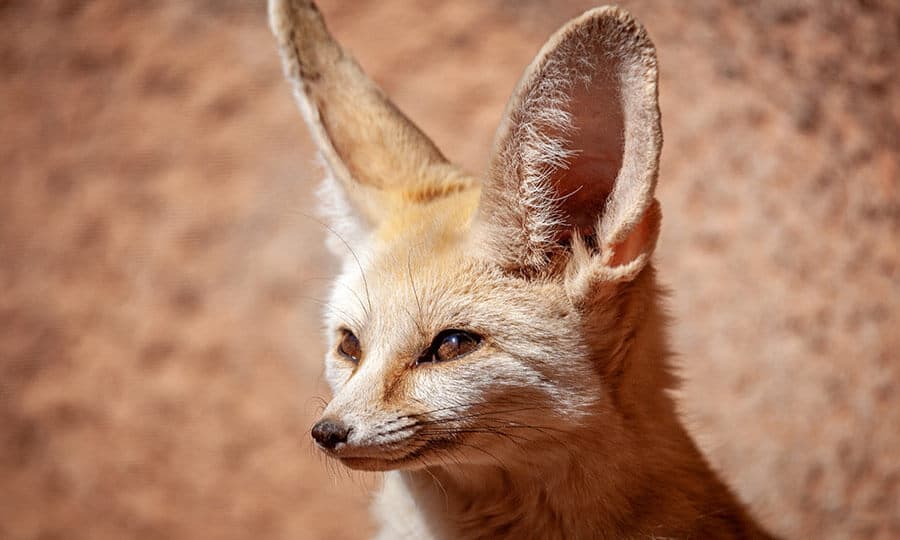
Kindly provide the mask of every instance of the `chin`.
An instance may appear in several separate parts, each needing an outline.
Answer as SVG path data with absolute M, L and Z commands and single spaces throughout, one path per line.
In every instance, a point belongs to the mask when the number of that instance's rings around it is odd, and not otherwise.
M 402 457 L 404 458 L 393 459 L 366 457 L 346 457 L 338 458 L 343 465 L 351 469 L 360 471 L 381 472 L 396 470 L 411 470 L 424 468 L 424 464 L 414 456 Z

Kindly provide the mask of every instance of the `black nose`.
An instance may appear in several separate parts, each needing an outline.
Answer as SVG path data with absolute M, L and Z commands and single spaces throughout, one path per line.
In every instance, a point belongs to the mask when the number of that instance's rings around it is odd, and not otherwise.
M 334 449 L 340 443 L 346 443 L 350 429 L 342 423 L 338 421 L 327 419 L 322 419 L 313 426 L 311 433 L 314 439 L 322 446 L 328 449 Z

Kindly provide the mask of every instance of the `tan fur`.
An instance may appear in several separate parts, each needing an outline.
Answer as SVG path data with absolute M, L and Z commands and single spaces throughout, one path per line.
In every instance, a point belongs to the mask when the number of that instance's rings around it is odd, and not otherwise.
M 330 174 L 322 193 L 343 241 L 335 244 L 346 261 L 332 294 L 327 320 L 333 339 L 325 370 L 335 395 L 322 416 L 352 427 L 347 439 L 328 452 L 356 469 L 389 471 L 376 506 L 383 538 L 769 538 L 709 467 L 680 423 L 669 391 L 677 383 L 670 370 L 659 291 L 650 258 L 657 240 L 661 213 L 653 196 L 662 141 L 657 100 L 655 51 L 644 29 L 625 12 L 613 6 L 592 10 L 567 24 L 549 40 L 529 67 L 513 95 L 496 138 L 492 164 L 481 182 L 448 163 L 434 145 L 391 104 L 328 33 L 314 4 L 300 0 L 270 0 L 270 18 L 289 79 Z M 483 337 L 479 347 L 464 357 L 440 363 L 416 363 L 436 335 L 446 329 L 462 329 Z M 357 365 L 336 353 L 338 341 L 346 330 L 358 337 L 362 351 Z

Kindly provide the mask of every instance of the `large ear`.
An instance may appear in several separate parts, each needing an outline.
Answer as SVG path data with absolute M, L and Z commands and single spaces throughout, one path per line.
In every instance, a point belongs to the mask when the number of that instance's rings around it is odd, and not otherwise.
M 386 98 L 382 91 L 366 75 L 355 61 L 330 35 L 315 4 L 309 0 L 269 0 L 270 25 L 277 39 L 286 76 L 293 85 L 295 97 L 321 154 L 331 174 L 344 191 L 329 194 L 335 198 L 328 202 L 340 206 L 333 210 L 339 214 L 355 210 L 366 229 L 375 228 L 386 218 L 406 205 L 423 204 L 471 186 L 472 180 L 448 162 L 432 142 Z M 345 208 L 344 201 L 349 201 L 353 208 Z
M 657 95 L 657 74 L 655 50 L 644 29 L 627 12 L 615 7 L 602 7 L 587 12 L 567 24 L 549 39 L 525 72 L 509 102 L 498 133 L 473 232 L 479 245 L 487 246 L 487 255 L 509 270 L 539 272 L 559 253 L 574 247 L 591 250 L 608 268 L 629 265 L 631 270 L 643 265 L 654 247 L 659 224 L 659 212 L 653 198 L 662 141 Z

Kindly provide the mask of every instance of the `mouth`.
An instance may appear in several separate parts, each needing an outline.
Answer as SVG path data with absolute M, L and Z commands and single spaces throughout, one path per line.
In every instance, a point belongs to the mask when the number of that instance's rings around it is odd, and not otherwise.
M 330 457 L 338 460 L 345 466 L 353 470 L 368 471 L 385 471 L 406 468 L 411 464 L 415 463 L 426 447 L 420 447 L 405 453 L 397 451 L 388 451 L 378 452 L 371 448 L 367 453 L 355 452 L 347 446 L 333 450 L 321 449 Z
M 325 450 L 329 457 L 337 459 L 345 466 L 353 470 L 368 471 L 385 471 L 403 469 L 413 469 L 426 467 L 428 464 L 422 459 L 424 455 L 436 450 L 450 446 L 448 441 L 427 441 L 404 452 L 402 449 L 386 449 L 380 452 L 370 449 L 364 455 L 360 450 L 345 446 L 332 450 Z

